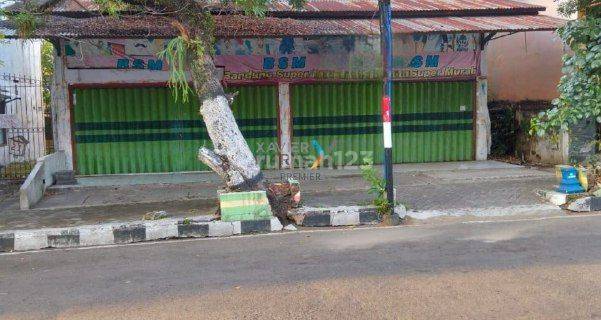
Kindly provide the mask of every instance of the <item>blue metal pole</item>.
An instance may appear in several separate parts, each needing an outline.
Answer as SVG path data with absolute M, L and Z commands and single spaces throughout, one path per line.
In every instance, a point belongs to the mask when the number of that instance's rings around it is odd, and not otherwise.
M 393 225 L 399 224 L 399 217 L 394 212 L 394 206 L 395 202 L 394 195 L 393 172 L 392 159 L 392 65 L 392 40 L 391 17 L 391 7 L 390 0 L 379 0 L 380 26 L 380 37 L 382 58 L 383 76 L 383 94 L 381 104 L 382 110 L 383 132 L 384 148 L 385 152 L 384 157 L 384 175 L 386 182 L 386 192 L 388 203 L 392 205 L 389 214 L 390 219 L 389 223 Z

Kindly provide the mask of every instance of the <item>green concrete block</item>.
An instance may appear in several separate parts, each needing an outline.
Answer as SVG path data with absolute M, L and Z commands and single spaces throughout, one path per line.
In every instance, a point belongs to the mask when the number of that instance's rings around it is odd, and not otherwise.
M 233 221 L 237 221 L 260 220 L 269 219 L 273 216 L 271 210 L 265 191 L 253 191 L 249 192 L 241 192 L 223 193 L 219 195 L 221 212 L 221 220 L 226 222 Z

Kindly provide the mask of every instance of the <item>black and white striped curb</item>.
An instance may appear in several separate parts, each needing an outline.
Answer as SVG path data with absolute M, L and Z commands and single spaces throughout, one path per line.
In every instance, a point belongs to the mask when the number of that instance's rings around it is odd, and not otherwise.
M 195 217 L 186 219 L 174 218 L 150 221 L 140 221 L 128 223 L 114 223 L 63 228 L 54 228 L 31 230 L 0 231 L 0 252 L 24 251 L 51 248 L 63 248 L 87 246 L 98 246 L 175 238 L 204 237 L 224 237 L 243 234 L 262 233 L 280 231 L 284 228 L 276 217 L 266 220 L 225 222 L 221 221 L 206 221 L 206 217 Z
M 381 218 L 374 206 L 340 206 L 336 207 L 329 207 L 321 208 L 303 207 L 296 209 L 290 211 L 288 215 L 297 225 L 301 225 L 307 227 L 345 226 L 364 225 L 373 225 L 381 222 Z M 404 206 L 397 206 L 394 212 L 403 218 L 406 211 Z

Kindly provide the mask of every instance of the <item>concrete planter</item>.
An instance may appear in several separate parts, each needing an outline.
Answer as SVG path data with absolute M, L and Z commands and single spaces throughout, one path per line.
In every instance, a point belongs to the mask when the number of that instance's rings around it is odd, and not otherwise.
M 263 220 L 272 218 L 272 214 L 268 199 L 265 191 L 252 191 L 250 192 L 239 192 L 219 193 L 219 197 L 221 214 L 221 220 L 226 222 L 239 221 Z

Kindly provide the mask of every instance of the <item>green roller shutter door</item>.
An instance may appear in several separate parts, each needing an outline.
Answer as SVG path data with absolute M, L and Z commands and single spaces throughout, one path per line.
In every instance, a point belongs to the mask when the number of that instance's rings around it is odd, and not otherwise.
M 293 158 L 295 166 L 309 166 L 315 153 L 312 144 L 313 139 L 319 143 L 326 153 L 327 158 L 335 165 L 361 165 L 360 157 L 373 155 L 375 162 L 381 161 L 381 125 L 378 127 L 379 111 L 379 101 L 381 86 L 374 82 L 354 82 L 352 83 L 329 83 L 302 85 L 292 85 L 290 89 L 291 95 L 291 105 L 293 117 Z
M 293 133 L 295 164 L 299 165 L 299 158 L 310 159 L 315 152 L 311 145 L 313 139 L 326 150 L 326 154 L 335 165 L 360 165 L 363 157 L 371 157 L 375 163 L 381 163 L 383 159 L 380 110 L 381 84 L 377 82 L 341 83 L 298 85 L 291 86 L 291 102 L 293 113 Z M 474 88 L 473 82 L 427 82 L 409 83 L 399 82 L 394 84 L 393 104 L 394 112 L 393 134 L 395 163 L 473 160 L 473 118 Z
M 279 148 L 278 143 L 278 95 L 276 86 L 231 86 L 227 88 L 227 92 L 237 92 L 231 107 L 240 129 L 248 144 L 259 164 L 264 169 L 275 169 L 278 165 Z
M 400 108 L 400 114 L 394 116 L 394 141 L 396 147 L 394 151 L 394 160 L 399 163 L 436 162 L 470 160 L 474 160 L 473 111 L 475 96 L 475 87 L 473 82 L 420 82 L 418 83 L 395 83 L 393 100 L 395 108 Z
M 207 168 L 196 159 L 197 149 L 209 143 L 204 124 L 198 115 L 198 103 L 194 98 L 185 103 L 180 100 L 176 102 L 168 88 L 158 87 L 157 88 L 81 89 L 74 89 L 74 132 L 76 152 L 76 162 L 78 173 L 82 175 L 169 172 L 202 170 Z
M 169 88 L 157 87 L 158 88 L 82 89 L 74 89 L 74 132 L 77 173 L 84 175 L 194 171 L 209 170 L 206 166 L 197 160 L 198 149 L 203 146 L 211 147 L 204 123 L 198 113 L 198 100 L 192 99 L 185 103 L 180 100 L 175 101 Z M 255 108 L 267 108 L 267 104 L 255 104 L 264 100 L 248 98 L 258 96 L 263 97 L 263 93 L 255 93 L 252 89 L 240 88 L 238 99 L 252 103 L 237 102 L 232 108 L 237 115 L 245 119 L 246 123 L 241 123 L 241 131 L 250 128 L 248 134 L 253 135 L 252 117 L 245 115 L 252 114 L 245 109 L 251 106 Z M 258 139 L 267 139 L 265 134 Z M 270 105 L 274 109 L 272 113 L 277 113 L 277 109 Z

